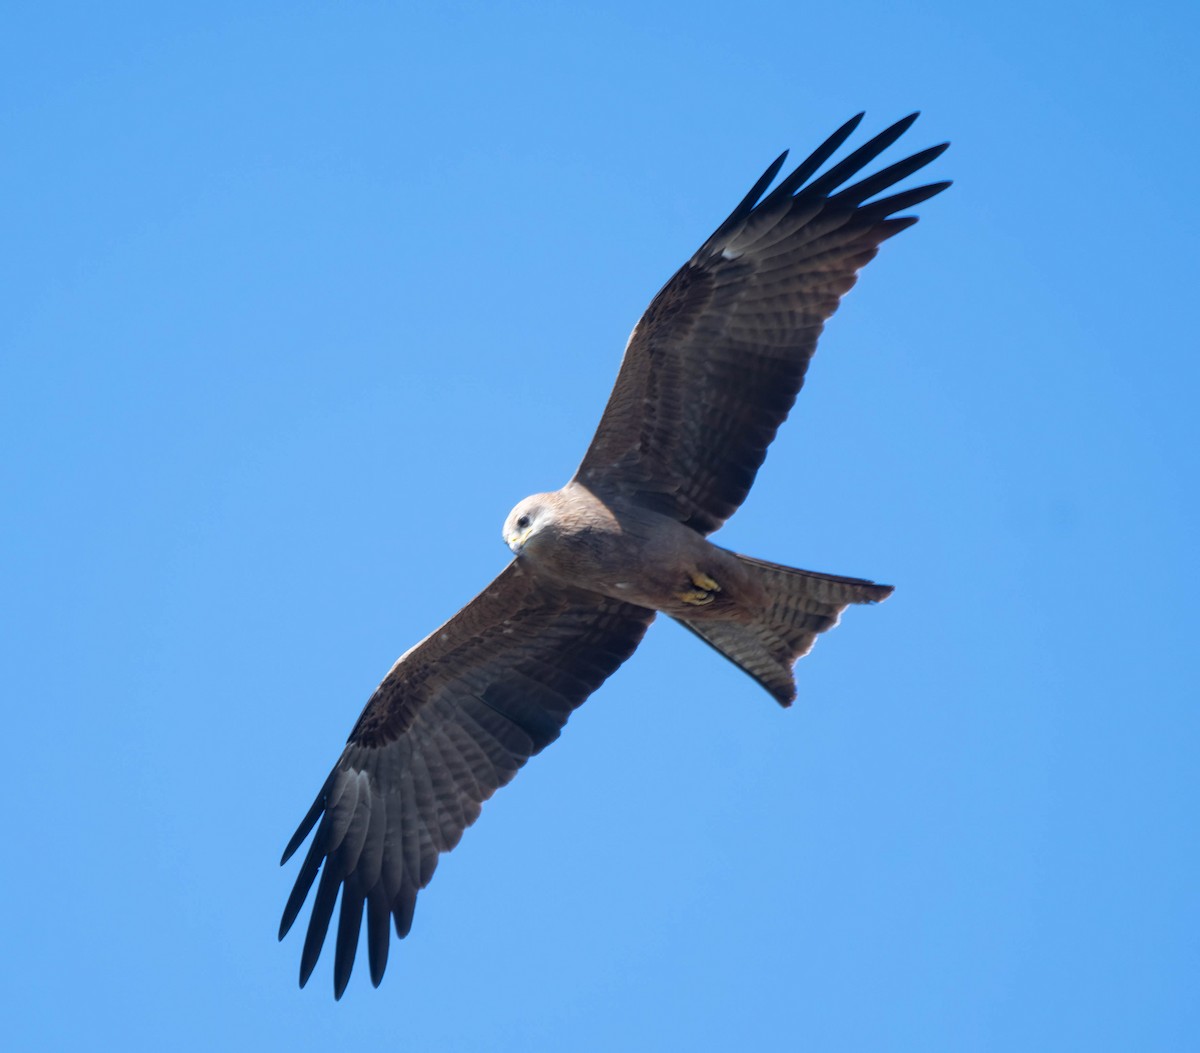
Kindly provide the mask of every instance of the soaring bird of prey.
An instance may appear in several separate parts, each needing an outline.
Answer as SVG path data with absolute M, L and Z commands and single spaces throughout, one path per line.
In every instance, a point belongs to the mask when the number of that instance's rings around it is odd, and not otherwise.
M 855 129 L 863 114 L 846 123 L 768 193 L 787 156 L 778 157 L 729 216 L 655 296 L 629 338 L 614 389 L 581 465 L 564 488 L 521 500 L 504 522 L 503 538 L 516 556 L 503 572 L 449 621 L 402 655 L 370 697 L 334 767 L 285 850 L 283 862 L 316 830 L 282 917 L 280 939 L 289 931 L 320 874 L 299 968 L 302 987 L 315 967 L 341 891 L 334 964 L 334 995 L 340 999 L 352 971 L 365 913 L 370 979 L 378 986 L 388 959 L 391 924 L 401 939 L 410 931 L 417 893 L 429 883 L 441 853 L 454 848 L 487 799 L 529 759 L 557 738 L 572 711 L 632 654 L 658 611 L 676 619 L 760 683 L 784 707 L 795 699 L 793 667 L 849 605 L 884 600 L 893 589 L 864 580 L 799 570 L 736 554 L 706 540 L 744 501 L 771 442 L 795 401 L 824 324 L 884 241 L 918 221 L 898 214 L 946 189 L 944 181 L 877 197 L 939 156 L 947 145 L 934 146 L 845 186 L 912 125 L 915 113 L 882 132 L 821 174 L 817 174 Z

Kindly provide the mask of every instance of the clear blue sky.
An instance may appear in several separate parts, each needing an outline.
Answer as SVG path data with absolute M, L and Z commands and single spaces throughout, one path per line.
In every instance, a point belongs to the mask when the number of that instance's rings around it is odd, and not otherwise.
M 1200 694 L 1197 690 L 1197 91 L 1194 4 L 749 3 L 24 5 L 0 32 L 0 431 L 7 800 L 0 993 L 10 1048 L 592 1050 L 1186 1050 L 1200 1032 Z M 852 612 L 800 667 L 800 703 L 789 712 L 686 633 L 667 623 L 486 810 L 440 869 L 377 991 L 360 966 L 342 1003 L 333 1003 L 328 955 L 304 992 L 295 987 L 301 938 L 274 939 L 295 869 L 276 862 L 373 686 L 397 655 L 471 597 L 507 560 L 498 529 L 516 499 L 567 480 L 592 433 L 630 327 L 656 290 L 785 146 L 803 153 L 860 108 L 869 133 L 919 107 L 910 147 L 954 141 L 931 175 L 957 182 L 869 267 L 827 332 L 800 400 L 744 508 L 717 540 L 764 558 L 895 583 L 887 605 Z

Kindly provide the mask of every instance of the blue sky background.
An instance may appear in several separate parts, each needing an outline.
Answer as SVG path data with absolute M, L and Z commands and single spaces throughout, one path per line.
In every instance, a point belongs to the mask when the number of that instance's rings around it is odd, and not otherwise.
M 1197 8 L 1190 4 L 751 3 L 24 5 L 0 32 L 0 421 L 7 812 L 0 976 L 6 1039 L 14 1049 L 443 1049 L 1184 1050 L 1200 1030 L 1197 536 Z M 507 561 L 498 528 L 515 500 L 568 479 L 594 429 L 629 330 L 655 290 L 713 229 L 782 147 L 804 153 L 860 108 L 866 135 L 917 107 L 909 148 L 954 141 L 931 175 L 957 182 L 870 266 L 826 334 L 802 398 L 722 544 L 773 560 L 895 583 L 891 602 L 851 613 L 800 667 L 800 703 L 789 712 L 679 628 L 663 623 L 554 744 L 491 802 L 419 901 L 415 926 L 376 992 L 362 962 L 342 1003 L 333 1003 L 328 956 L 305 991 L 295 988 L 301 937 L 274 938 L 295 870 L 276 863 L 368 694 L 395 657 L 471 597 Z

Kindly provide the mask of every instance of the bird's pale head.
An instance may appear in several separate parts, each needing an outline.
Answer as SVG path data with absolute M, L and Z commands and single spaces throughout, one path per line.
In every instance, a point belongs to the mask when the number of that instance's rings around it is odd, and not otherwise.
M 550 523 L 553 518 L 552 494 L 537 494 L 526 498 L 516 505 L 507 517 L 503 529 L 503 539 L 514 554 L 520 555 L 532 539 Z

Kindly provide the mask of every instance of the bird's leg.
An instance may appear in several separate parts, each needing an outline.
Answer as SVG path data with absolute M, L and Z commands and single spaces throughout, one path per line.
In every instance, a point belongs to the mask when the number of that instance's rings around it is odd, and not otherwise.
M 676 594 L 677 598 L 687 604 L 695 606 L 702 606 L 713 602 L 716 593 L 722 591 L 719 583 L 701 571 L 694 570 L 689 575 L 692 588 L 684 590 Z

